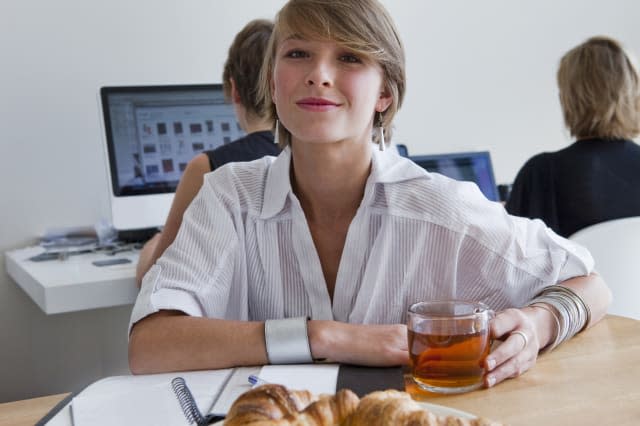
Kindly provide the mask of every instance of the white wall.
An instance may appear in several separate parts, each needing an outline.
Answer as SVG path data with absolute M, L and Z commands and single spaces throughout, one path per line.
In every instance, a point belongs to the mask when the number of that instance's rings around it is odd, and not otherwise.
M 219 82 L 226 50 L 235 32 L 253 17 L 271 17 L 285 0 L 187 0 L 112 0 L 105 2 L 86 0 L 3 0 L 0 6 L 0 252 L 29 244 L 48 227 L 90 225 L 107 214 L 106 180 L 97 99 L 98 86 L 108 84 Z M 633 50 L 640 51 L 640 30 L 637 25 L 640 4 L 632 0 L 539 0 L 535 1 L 487 0 L 481 2 L 453 0 L 385 0 L 400 29 L 408 54 L 408 94 L 397 122 L 396 141 L 407 144 L 412 154 L 478 149 L 491 149 L 498 181 L 510 182 L 525 159 L 542 150 L 556 150 L 569 142 L 562 125 L 555 84 L 556 63 L 563 52 L 592 34 L 608 34 L 620 39 Z M 3 262 L 0 266 L 0 402 L 78 389 L 98 377 L 126 372 L 126 327 L 130 307 L 47 316 L 7 277 Z
M 559 58 L 569 49 L 593 35 L 605 34 L 619 39 L 630 49 L 640 54 L 640 3 L 629 0 L 528 0 L 488 0 L 476 2 L 459 0 L 401 1 L 386 1 L 398 24 L 406 45 L 408 66 L 408 90 L 407 99 L 397 123 L 398 142 L 406 141 L 411 153 L 445 152 L 488 148 L 491 152 L 498 182 L 511 182 L 522 164 L 532 155 L 543 150 L 557 150 L 571 142 L 562 121 L 555 78 Z

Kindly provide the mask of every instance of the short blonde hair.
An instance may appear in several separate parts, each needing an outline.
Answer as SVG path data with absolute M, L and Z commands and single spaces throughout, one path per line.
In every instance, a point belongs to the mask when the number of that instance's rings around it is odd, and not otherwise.
M 619 42 L 607 37 L 600 36 L 591 38 L 571 50 L 562 57 L 557 74 L 557 78 L 565 123 L 572 135 L 577 138 L 594 137 L 609 139 L 632 139 L 640 133 L 640 88 L 638 71 L 632 59 L 625 51 Z
M 333 41 L 362 56 L 371 59 L 380 65 L 383 72 L 383 80 L 385 88 L 392 96 L 392 104 L 381 115 L 381 123 L 384 128 L 386 141 L 391 140 L 393 119 L 403 101 L 406 86 L 404 49 L 392 19 L 384 7 L 376 0 L 290 0 L 278 13 L 275 20 L 274 30 L 267 49 L 261 71 L 260 91 L 266 109 L 265 116 L 275 121 L 278 115 L 271 96 L 270 87 L 278 44 L 285 38 L 293 35 L 310 40 L 328 40 Z M 278 144 L 283 148 L 290 144 L 290 133 L 281 123 L 278 128 L 279 138 Z M 376 114 L 374 121 L 378 126 L 380 121 Z

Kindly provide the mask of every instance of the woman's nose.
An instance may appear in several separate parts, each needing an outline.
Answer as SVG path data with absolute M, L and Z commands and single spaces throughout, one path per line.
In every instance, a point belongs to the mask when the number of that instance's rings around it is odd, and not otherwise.
M 315 61 L 308 74 L 306 84 L 309 86 L 316 86 L 331 87 L 333 84 L 333 74 L 331 65 L 326 63 L 325 61 Z

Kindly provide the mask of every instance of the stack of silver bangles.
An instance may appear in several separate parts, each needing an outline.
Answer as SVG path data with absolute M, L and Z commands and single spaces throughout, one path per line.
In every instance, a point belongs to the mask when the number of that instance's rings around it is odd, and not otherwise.
M 590 321 L 591 314 L 589 308 L 583 300 L 571 289 L 567 287 L 559 285 L 554 285 L 546 288 L 528 304 L 528 306 L 541 308 L 546 310 L 552 314 L 556 324 L 556 336 L 552 343 L 544 348 L 544 352 L 552 350 L 561 343 L 569 339 L 586 328 Z

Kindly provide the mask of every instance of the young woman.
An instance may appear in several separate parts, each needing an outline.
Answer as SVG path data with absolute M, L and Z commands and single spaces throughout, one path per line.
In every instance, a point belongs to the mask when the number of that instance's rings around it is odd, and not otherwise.
M 204 186 L 187 211 L 176 241 L 146 276 L 131 318 L 130 365 L 134 373 L 216 368 L 271 363 L 311 362 L 315 359 L 378 366 L 408 363 L 406 313 L 409 304 L 421 300 L 458 298 L 483 301 L 499 312 L 492 323 L 492 334 L 506 341 L 488 357 L 487 387 L 523 372 L 534 364 L 540 348 L 554 345 L 604 316 L 610 295 L 606 285 L 592 272 L 592 259 L 585 250 L 553 234 L 539 222 L 508 216 L 499 204 L 488 202 L 474 185 L 431 174 L 389 150 L 382 152 L 394 116 L 402 101 L 405 88 L 404 51 L 390 16 L 377 0 L 290 0 L 278 14 L 262 72 L 262 90 L 276 127 L 277 139 L 284 149 L 279 158 L 232 164 L 206 176 Z
M 640 73 L 619 42 L 606 37 L 593 37 L 566 53 L 561 60 L 557 76 L 561 104 L 566 125 L 576 141 L 568 147 L 556 152 L 539 154 L 528 160 L 516 177 L 506 208 L 510 214 L 541 219 L 559 235 L 567 237 L 584 228 L 604 221 L 640 215 L 640 146 L 632 140 L 640 134 Z

